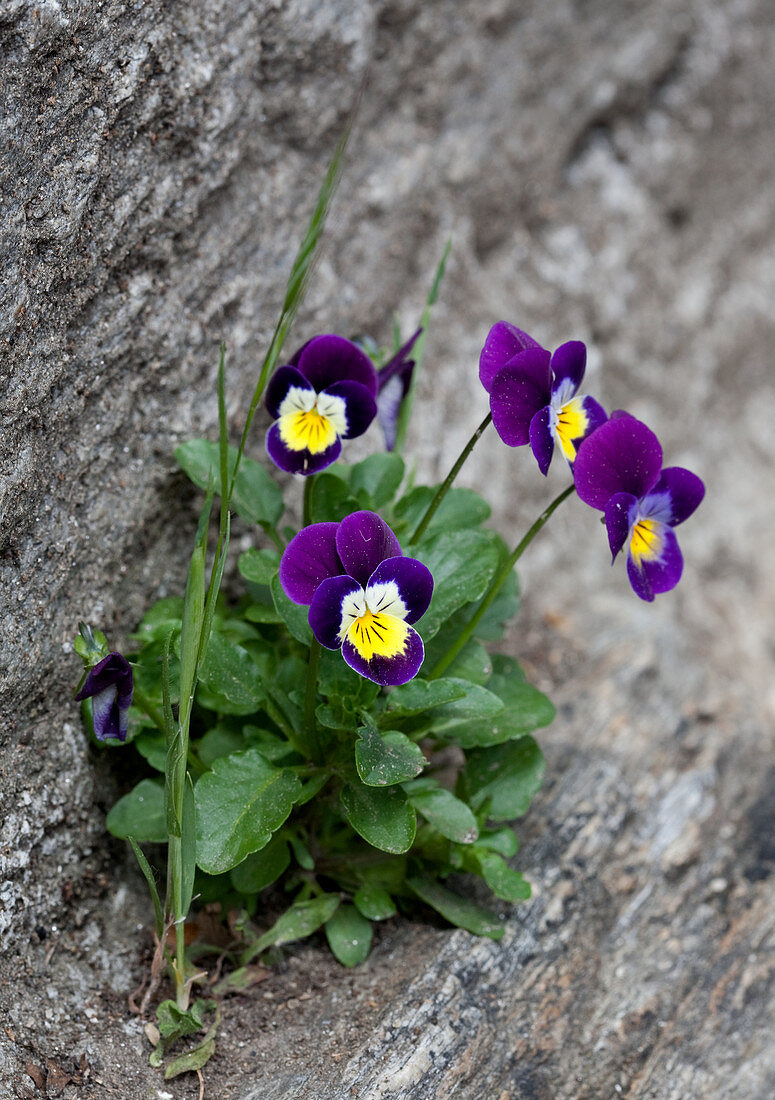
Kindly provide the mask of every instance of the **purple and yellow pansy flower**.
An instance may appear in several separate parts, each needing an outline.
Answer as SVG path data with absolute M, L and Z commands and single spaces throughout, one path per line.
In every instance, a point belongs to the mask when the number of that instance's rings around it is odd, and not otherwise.
M 580 442 L 606 420 L 606 413 L 597 401 L 588 396 L 576 396 L 586 367 L 586 347 L 581 341 L 570 341 L 560 346 L 552 355 L 521 330 L 505 322 L 498 322 L 489 332 L 480 356 L 480 380 L 489 394 L 493 423 L 501 439 L 509 446 L 530 445 L 542 473 L 547 473 L 557 443 L 572 468 Z
M 347 664 L 362 676 L 384 686 L 401 685 L 416 676 L 424 657 L 423 641 L 412 625 L 425 613 L 433 593 L 433 579 L 427 567 L 415 559 L 404 557 L 393 531 L 375 512 L 357 511 L 338 523 L 317 523 L 302 529 L 286 547 L 280 565 L 280 583 L 288 598 L 298 604 L 309 605 L 309 622 L 315 638 L 327 649 L 340 649 Z
M 288 364 L 280 367 L 273 375 L 267 389 L 266 406 L 274 421 L 267 434 L 267 451 L 273 462 L 285 472 L 313 475 L 336 461 L 341 452 L 341 440 L 357 437 L 367 430 L 376 414 L 377 376 L 371 360 L 357 345 L 338 335 L 328 334 L 313 338 L 299 350 Z
M 100 741 L 116 739 L 122 742 L 126 740 L 128 725 L 128 713 L 133 699 L 133 674 L 129 662 L 119 652 L 111 652 L 89 670 L 82 688 L 75 697 L 76 701 L 92 698 L 92 717 L 95 736 Z
M 679 582 L 683 567 L 683 559 L 673 528 L 689 517 L 702 501 L 705 491 L 703 481 L 689 470 L 679 467 L 662 467 L 662 448 L 655 434 L 645 424 L 623 411 L 618 411 L 580 445 L 574 471 L 576 491 L 584 502 L 603 512 L 613 559 L 627 546 L 627 575 L 635 592 L 643 600 L 652 601 L 656 594 L 672 590 Z

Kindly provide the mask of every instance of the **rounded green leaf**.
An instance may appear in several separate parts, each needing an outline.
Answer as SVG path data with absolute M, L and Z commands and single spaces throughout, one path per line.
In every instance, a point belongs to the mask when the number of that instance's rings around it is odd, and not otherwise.
M 284 510 L 282 492 L 269 474 L 258 462 L 243 455 L 232 498 L 232 507 L 243 518 L 251 522 L 276 526 Z M 220 488 L 220 456 L 218 443 L 196 438 L 176 448 L 175 457 L 179 465 L 198 487 L 205 490 Z M 238 450 L 231 445 L 228 449 L 228 466 L 230 476 L 233 471 Z
M 431 638 L 454 612 L 467 603 L 482 598 L 493 577 L 498 563 L 498 551 L 492 541 L 484 532 L 471 530 L 444 531 L 417 551 L 417 556 L 429 569 L 434 579 L 434 590 L 430 606 L 416 627 L 424 639 Z
M 354 903 L 362 915 L 372 921 L 380 921 L 393 917 L 397 911 L 395 904 L 389 893 L 381 887 L 366 884 L 356 891 L 353 898 Z
M 348 821 L 358 834 L 375 848 L 395 854 L 406 852 L 412 845 L 416 830 L 416 814 L 402 790 L 396 787 L 378 788 L 353 783 L 344 787 L 340 797 Z
M 237 891 L 244 894 L 254 894 L 276 881 L 290 864 L 290 852 L 286 840 L 281 836 L 276 836 L 260 851 L 252 853 L 240 864 L 232 869 L 230 875 L 232 884 Z
M 363 783 L 369 786 L 382 787 L 394 785 L 416 777 L 423 769 L 427 762 L 420 748 L 405 735 L 398 731 L 388 731 L 381 734 L 375 725 L 369 724 L 358 729 L 359 738 L 355 746 L 355 759 L 358 773 Z
M 533 796 L 541 786 L 545 768 L 544 758 L 535 740 L 528 735 L 501 745 L 469 752 L 463 775 L 470 794 L 469 800 L 475 811 L 489 799 L 488 816 L 496 820 L 509 820 L 520 816 L 526 812 Z
M 451 923 L 475 934 L 498 940 L 503 936 L 505 929 L 498 921 L 496 916 L 469 899 L 463 898 L 444 887 L 434 878 L 407 878 L 407 884 L 414 893 Z
M 340 904 L 340 894 L 322 894 L 312 899 L 294 904 L 280 916 L 273 926 L 252 945 L 249 952 L 249 958 L 253 958 L 262 951 L 271 946 L 280 946 L 308 936 L 329 920 Z
M 251 548 L 240 555 L 238 562 L 238 569 L 242 576 L 248 581 L 259 585 L 268 586 L 279 568 L 280 556 L 278 551 L 266 548 L 260 549 Z
M 212 631 L 205 660 L 200 672 L 200 680 L 211 696 L 211 703 L 223 714 L 249 714 L 255 711 L 264 697 L 264 691 L 259 670 L 247 651 L 234 642 L 228 640 L 220 633 Z
M 308 608 L 304 605 L 299 605 L 292 602 L 285 594 L 280 583 L 278 574 L 271 579 L 270 588 L 275 607 L 292 636 L 299 641 L 308 646 L 312 645 L 312 633 L 308 621 Z
M 150 779 L 144 779 L 114 805 L 107 816 L 106 825 L 112 835 L 123 838 L 131 836 L 138 842 L 166 843 L 168 838 L 164 804 L 164 790 L 162 784 Z
M 372 925 L 353 905 L 341 904 L 324 926 L 331 951 L 340 963 L 348 968 L 364 962 L 369 953 L 372 939 Z
M 442 835 L 455 842 L 465 844 L 472 844 L 478 838 L 478 825 L 475 817 L 469 806 L 445 788 L 438 788 L 414 793 L 410 792 L 408 796 L 411 803 L 418 812 Z
M 274 767 L 254 748 L 215 760 L 212 771 L 200 778 L 195 790 L 197 807 L 197 862 L 202 869 L 211 874 L 218 874 L 237 866 L 251 853 L 262 849 L 286 819 L 301 790 L 300 781 L 292 771 Z
M 403 480 L 405 467 L 403 459 L 395 452 L 372 454 L 352 467 L 350 475 L 350 490 L 354 495 L 365 494 L 367 499 L 362 506 L 377 509 L 381 508 L 392 500 Z

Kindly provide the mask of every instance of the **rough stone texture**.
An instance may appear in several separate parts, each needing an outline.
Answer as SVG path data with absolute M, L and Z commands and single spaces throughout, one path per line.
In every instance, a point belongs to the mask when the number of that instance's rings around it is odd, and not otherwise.
M 550 781 L 522 829 L 530 838 L 518 860 L 536 885 L 535 899 L 507 916 L 501 945 L 397 922 L 384 930 L 373 960 L 350 975 L 307 946 L 245 1002 L 231 1008 L 208 1085 L 213 1097 L 509 1098 L 560 1097 L 759 1098 L 775 1092 L 775 1058 L 767 1027 L 773 1011 L 773 714 L 775 482 L 770 458 L 775 232 L 771 106 L 775 99 L 775 18 L 767 0 L 528 2 L 226 3 L 208 5 L 7 3 L 0 12 L 7 142 L 2 151 L 4 256 L 2 659 L 1 931 L 15 954 L 6 976 L 0 1080 L 19 1095 L 35 1095 L 23 1067 L 52 1058 L 70 1074 L 84 1052 L 93 1072 L 61 1095 L 196 1096 L 196 1082 L 162 1084 L 143 1064 L 143 1035 L 121 1000 L 138 972 L 138 944 L 126 930 L 147 918 L 140 886 L 102 837 L 100 804 L 115 782 L 104 762 L 89 760 L 69 694 L 75 665 L 66 645 L 78 616 L 101 622 L 117 640 L 151 599 L 180 588 L 189 541 L 191 501 L 169 458 L 176 441 L 213 426 L 215 347 L 222 336 L 230 348 L 230 411 L 236 426 L 278 304 L 283 279 L 326 158 L 366 68 L 370 76 L 327 247 L 296 334 L 299 340 L 322 327 L 386 334 L 391 310 L 412 325 L 447 234 L 455 248 L 429 344 L 412 440 L 424 475 L 441 475 L 487 407 L 472 368 L 488 325 L 499 316 L 520 322 L 548 345 L 576 335 L 590 343 L 590 384 L 609 408 L 625 406 L 656 428 L 670 461 L 699 470 L 709 498 L 680 536 L 688 568 L 679 590 L 647 608 L 632 595 L 591 513 L 572 501 L 524 562 L 525 608 L 509 644 L 561 706 L 544 737 Z M 506 453 L 493 434 L 482 441 L 462 479 L 494 497 L 497 523 L 517 535 L 564 479 L 558 467 L 545 485 L 525 453 Z

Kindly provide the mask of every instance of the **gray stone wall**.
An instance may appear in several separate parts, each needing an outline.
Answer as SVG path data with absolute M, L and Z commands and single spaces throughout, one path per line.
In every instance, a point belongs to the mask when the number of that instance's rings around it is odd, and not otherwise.
M 134 955 L 120 956 L 121 913 L 141 913 L 142 896 L 107 876 L 104 897 L 63 915 L 62 896 L 108 870 L 100 806 L 113 772 L 89 755 L 71 696 L 77 665 L 67 646 L 79 616 L 100 623 L 118 642 L 153 598 L 180 590 L 190 541 L 193 502 L 170 458 L 175 443 L 213 427 L 217 341 L 229 345 L 229 415 L 236 428 L 275 317 L 284 279 L 325 164 L 364 74 L 369 76 L 324 255 L 291 343 L 324 328 L 387 335 L 392 310 L 412 326 L 446 237 L 453 236 L 453 255 L 427 348 L 412 440 L 422 476 L 441 476 L 487 408 L 474 367 L 488 325 L 503 316 L 552 346 L 574 336 L 590 344 L 589 384 L 608 408 L 627 407 L 658 431 L 670 462 L 694 467 L 708 483 L 708 500 L 679 537 L 688 566 L 679 590 L 646 608 L 607 561 L 604 537 L 590 513 L 574 501 L 524 562 L 525 610 L 510 644 L 562 707 L 542 739 L 550 761 L 548 789 L 524 829 L 534 838 L 523 856 L 537 899 L 510 916 L 504 947 L 476 944 L 476 968 L 466 968 L 469 937 L 394 927 L 367 968 L 346 985 L 334 966 L 310 1000 L 292 1003 L 288 973 L 273 978 L 274 1025 L 245 1007 L 212 1095 L 411 1097 L 747 1097 L 771 1094 L 775 1072 L 766 1023 L 773 1007 L 772 814 L 775 486 L 771 453 L 773 386 L 775 17 L 767 0 L 381 2 L 45 3 L 0 7 L 0 49 L 6 140 L 2 147 L 2 530 L 0 931 L 17 954 L 7 1080 L 18 1084 L 25 1058 L 88 1052 L 106 1085 L 145 1098 L 154 1078 L 142 1076 L 142 1040 L 115 1005 L 89 1024 L 76 1015 L 102 985 L 129 988 Z M 524 453 L 507 453 L 495 437 L 485 437 L 462 479 L 494 497 L 497 522 L 516 537 L 563 480 L 558 467 L 545 485 Z M 246 1034 L 265 1057 L 240 1068 Z M 57 926 L 63 946 L 43 970 Z

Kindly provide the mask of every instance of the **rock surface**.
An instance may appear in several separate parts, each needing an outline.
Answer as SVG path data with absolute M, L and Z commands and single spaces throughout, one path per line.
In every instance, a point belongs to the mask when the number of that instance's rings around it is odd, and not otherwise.
M 688 569 L 679 589 L 650 607 L 636 601 L 589 511 L 572 501 L 524 562 L 525 606 L 509 645 L 559 704 L 558 721 L 542 735 L 550 781 L 524 824 L 520 863 L 536 886 L 534 901 L 506 914 L 502 944 L 398 922 L 385 929 L 372 961 L 351 975 L 307 945 L 227 1018 L 222 1045 L 207 1074 L 212 1097 L 498 1097 L 758 1098 L 775 1092 L 775 1056 L 767 1029 L 773 1006 L 773 713 L 775 477 L 770 459 L 775 232 L 771 106 L 775 99 L 775 18 L 766 0 L 516 3 L 325 2 L 83 5 L 15 0 L 0 11 L 7 142 L 0 153 L 3 194 L 2 533 L 0 931 L 11 958 L 1 999 L 0 1080 L 14 1096 L 33 1096 L 48 1073 L 48 1095 L 196 1096 L 196 1081 L 161 1082 L 146 1066 L 141 1026 L 125 1012 L 147 913 L 141 885 L 101 828 L 117 780 L 103 757 L 91 760 L 70 698 L 76 665 L 67 643 L 80 616 L 121 640 L 153 598 L 180 590 L 190 539 L 193 503 L 169 456 L 178 441 L 213 428 L 217 341 L 229 345 L 229 416 L 236 427 L 271 328 L 290 261 L 327 158 L 365 72 L 369 77 L 325 252 L 292 343 L 322 328 L 387 334 L 393 309 L 411 327 L 447 235 L 454 250 L 429 339 L 412 440 L 423 476 L 442 476 L 487 407 L 473 368 L 487 327 L 500 316 L 522 324 L 547 345 L 578 336 L 590 345 L 589 385 L 609 408 L 626 407 L 656 428 L 670 462 L 696 468 L 709 486 L 703 510 L 679 534 Z M 494 498 L 496 523 L 516 537 L 564 480 L 558 467 L 545 485 L 524 452 L 506 453 L 494 435 L 484 438 L 462 477 Z

